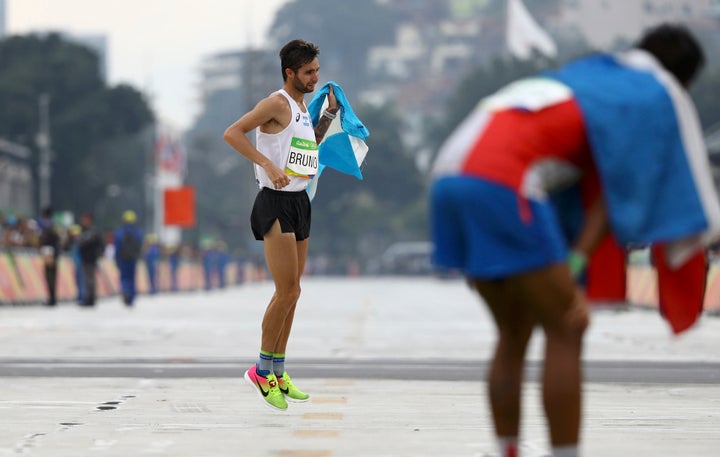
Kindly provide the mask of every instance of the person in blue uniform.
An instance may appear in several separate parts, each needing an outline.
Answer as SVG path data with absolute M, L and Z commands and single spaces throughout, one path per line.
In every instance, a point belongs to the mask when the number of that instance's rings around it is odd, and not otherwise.
M 143 238 L 143 233 L 136 225 L 137 217 L 135 212 L 131 210 L 126 210 L 122 216 L 122 225 L 115 230 L 114 235 L 115 261 L 120 274 L 120 287 L 123 301 L 126 306 L 133 306 L 136 295 L 136 273 L 137 263 L 140 258 L 142 252 Z

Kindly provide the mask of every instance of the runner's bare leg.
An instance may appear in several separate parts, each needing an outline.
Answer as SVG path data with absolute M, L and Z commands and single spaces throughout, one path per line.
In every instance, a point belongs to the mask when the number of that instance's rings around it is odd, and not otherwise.
M 285 320 L 284 327 L 275 346 L 276 348 L 274 352 L 284 354 L 286 350 L 293 323 L 297 303 L 297 299 L 295 303 L 292 307 Z M 298 264 L 298 281 L 302 276 L 304 269 L 308 252 L 309 242 L 309 238 L 301 241 L 296 241 L 297 246 Z
M 282 233 L 279 222 L 277 219 L 264 238 L 264 248 L 266 262 L 275 285 L 275 291 L 266 310 L 262 324 L 262 334 L 261 349 L 276 353 L 278 343 L 284 330 L 287 318 L 292 315 L 300 294 L 298 248 L 294 233 Z

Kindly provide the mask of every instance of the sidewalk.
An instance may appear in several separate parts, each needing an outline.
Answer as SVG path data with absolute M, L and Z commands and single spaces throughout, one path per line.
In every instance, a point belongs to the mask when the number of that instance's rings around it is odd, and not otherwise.
M 294 375 L 297 383 L 314 396 L 308 404 L 291 404 L 288 413 L 276 413 L 263 406 L 242 379 L 242 370 L 256 357 L 260 320 L 272 288 L 268 283 L 251 284 L 227 291 L 140 298 L 135 309 L 125 309 L 119 301 L 107 301 L 90 310 L 64 304 L 56 309 L 38 307 L 0 308 L 0 367 L 45 370 L 46 375 L 0 377 L 0 456 L 21 455 L 58 457 L 156 455 L 199 457 L 252 456 L 330 457 L 343 456 L 425 456 L 480 457 L 495 450 L 482 376 L 457 376 L 458 371 L 447 369 L 447 380 L 436 380 L 446 364 L 485 364 L 493 347 L 494 331 L 483 308 L 462 282 L 411 278 L 345 280 L 308 278 L 305 283 L 288 354 L 288 369 L 292 369 L 294 359 L 303 376 Z M 621 312 L 596 311 L 587 340 L 585 359 L 591 373 L 607 362 L 625 362 L 629 373 L 587 383 L 582 454 L 589 457 L 642 456 L 655 457 L 715 455 L 720 443 L 720 383 L 698 382 L 695 367 L 715 368 L 720 361 L 720 317 L 705 317 L 698 328 L 676 339 L 655 312 L 633 309 Z M 525 391 L 522 442 L 526 457 L 541 456 L 548 449 L 537 385 L 532 382 Z M 641 367 L 650 361 L 660 368 L 693 362 L 687 370 L 676 370 L 676 380 L 653 381 L 652 372 L 646 372 L 642 382 L 631 382 L 633 365 Z M 418 365 L 417 375 L 373 378 L 362 362 L 373 362 L 381 373 L 390 373 L 401 358 Z M 334 365 L 337 375 L 329 378 L 311 376 L 313 366 Z M 540 360 L 542 340 L 536 336 L 531 346 L 531 360 Z M 190 372 L 175 376 L 170 368 L 185 364 Z M 421 376 L 423 364 L 434 372 L 430 380 Z M 53 367 L 65 366 L 62 377 L 53 377 Z M 90 376 L 82 371 L 91 364 L 96 370 Z M 344 372 L 340 363 L 355 362 Z M 114 376 L 103 377 L 103 366 Z

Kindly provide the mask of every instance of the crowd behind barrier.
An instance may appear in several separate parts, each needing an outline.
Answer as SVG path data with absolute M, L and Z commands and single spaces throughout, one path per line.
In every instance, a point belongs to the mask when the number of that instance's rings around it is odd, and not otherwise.
M 6 249 L 0 252 L 0 305 L 38 304 L 46 302 L 48 295 L 44 272 L 44 264 L 41 254 L 33 249 Z M 227 265 L 222 273 L 224 281 L 219 278 L 217 272 L 211 276 L 211 283 L 206 283 L 205 273 L 201 260 L 182 259 L 177 272 L 177 287 L 173 288 L 169 261 L 161 260 L 158 266 L 157 288 L 159 293 L 168 292 L 182 292 L 212 289 L 238 285 L 246 282 L 266 279 L 265 268 L 258 268 L 249 262 L 233 262 Z M 58 260 L 57 297 L 59 301 L 76 301 L 78 294 L 75 278 L 75 266 L 69 255 L 62 255 Z M 119 294 L 119 273 L 115 263 L 111 258 L 104 257 L 99 262 L 96 274 L 98 298 L 109 297 Z M 139 261 L 136 276 L 137 286 L 139 294 L 148 294 L 150 290 L 148 275 L 144 262 Z
M 5 249 L 0 252 L 0 305 L 43 304 L 47 299 L 47 289 L 44 276 L 42 255 L 33 249 Z M 220 280 L 217 272 L 212 276 L 210 285 L 206 281 L 202 261 L 188 258 L 182 260 L 177 272 L 177 288 L 173 288 L 169 261 L 161 259 L 158 270 L 158 293 L 197 291 L 218 288 L 236 286 L 246 282 L 258 281 L 267 279 L 266 270 L 250 262 L 232 262 L 227 265 L 222 273 L 224 281 Z M 654 268 L 649 265 L 629 265 L 627 269 L 627 297 L 630 304 L 649 307 L 658 307 L 657 278 Z M 63 254 L 59 259 L 57 285 L 57 292 L 59 301 L 75 301 L 78 294 L 75 279 L 75 267 L 71 258 Z M 100 260 L 97 272 L 98 298 L 109 297 L 119 294 L 119 274 L 114 261 L 110 258 L 105 257 Z M 720 264 L 711 264 L 708 273 L 707 286 L 704 304 L 705 311 L 715 314 L 720 314 Z M 139 261 L 137 273 L 137 287 L 140 294 L 150 294 L 150 287 L 145 262 Z

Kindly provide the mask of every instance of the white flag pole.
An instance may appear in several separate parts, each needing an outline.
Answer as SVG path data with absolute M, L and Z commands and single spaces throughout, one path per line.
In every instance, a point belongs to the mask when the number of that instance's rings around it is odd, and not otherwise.
M 548 33 L 544 30 L 540 26 L 531 15 L 521 0 L 508 0 L 506 14 L 506 45 L 509 53 L 522 60 L 530 58 L 532 54 L 533 49 L 549 57 L 555 57 L 557 54 L 557 48 L 555 43 Z

